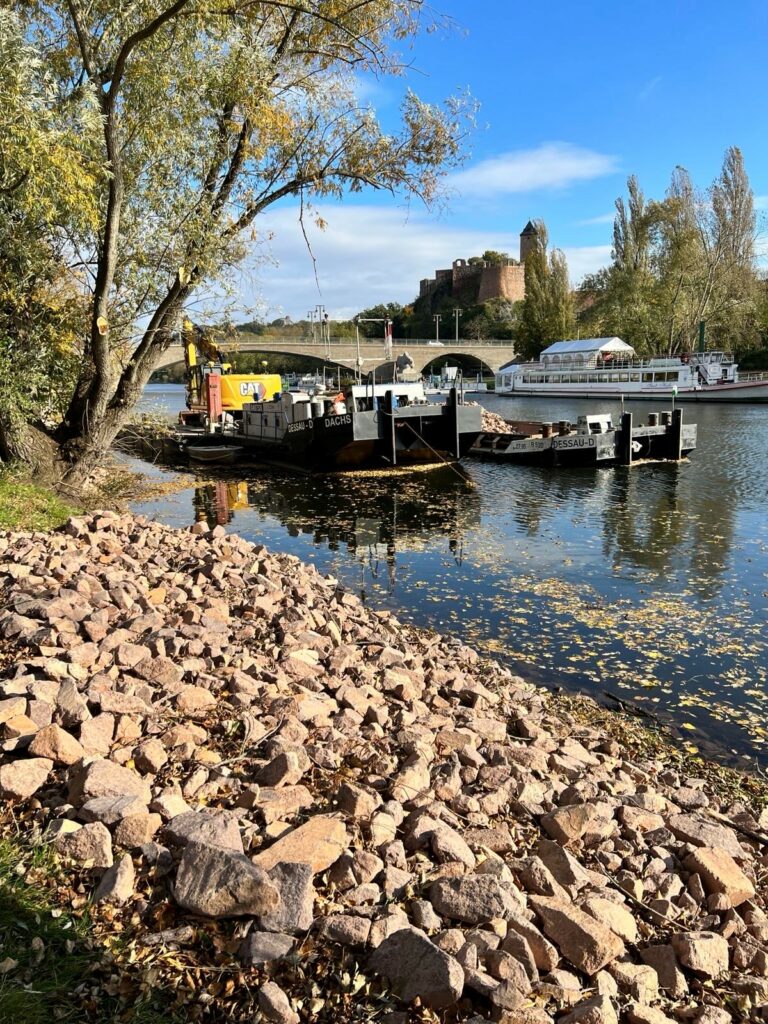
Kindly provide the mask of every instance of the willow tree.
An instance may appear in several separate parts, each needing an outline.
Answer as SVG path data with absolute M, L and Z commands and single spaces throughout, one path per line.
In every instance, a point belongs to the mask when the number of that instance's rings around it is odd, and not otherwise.
M 79 484 L 109 447 L 178 326 L 183 307 L 196 290 L 227 277 L 259 236 L 259 216 L 280 200 L 297 196 L 303 208 L 319 197 L 339 198 L 367 187 L 418 197 L 430 205 L 439 197 L 441 172 L 457 162 L 469 119 L 464 103 L 453 98 L 436 108 L 407 92 L 396 130 L 385 131 L 373 111 L 357 102 L 355 86 L 359 75 L 396 75 L 404 69 L 397 50 L 426 26 L 421 0 L 173 0 L 139 0 L 125 5 L 106 0 L 31 0 L 20 4 L 25 38 L 34 46 L 54 84 L 47 101 L 60 109 L 88 100 L 99 112 L 97 136 L 91 137 L 106 173 L 93 181 L 97 222 L 91 231 L 71 231 L 69 250 L 87 275 L 88 327 L 83 337 L 81 369 L 55 436 L 66 459 L 65 479 Z
M 63 110 L 49 103 L 51 82 L 33 48 L 26 42 L 21 22 L 12 12 L 0 9 L 0 460 L 25 459 L 32 461 L 53 455 L 55 447 L 42 431 L 24 429 L 29 421 L 53 422 L 64 413 L 76 377 L 77 353 L 85 326 L 87 310 L 79 277 L 69 265 L 70 248 L 59 225 L 67 223 L 71 236 L 96 227 L 95 189 L 98 164 L 89 154 L 86 138 L 99 123 L 91 103 L 74 101 Z

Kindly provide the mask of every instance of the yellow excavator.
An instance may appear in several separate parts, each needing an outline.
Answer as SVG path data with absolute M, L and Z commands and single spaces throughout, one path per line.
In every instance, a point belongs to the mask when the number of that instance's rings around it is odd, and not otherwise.
M 186 370 L 185 377 L 187 410 L 180 415 L 181 422 L 190 425 L 202 425 L 211 412 L 208 378 L 213 375 L 218 376 L 221 416 L 228 416 L 235 421 L 242 418 L 244 404 L 255 401 L 270 401 L 283 390 L 280 374 L 240 374 L 233 372 L 233 368 L 209 333 L 185 317 L 182 327 L 182 341 Z M 216 408 L 220 405 L 217 399 Z

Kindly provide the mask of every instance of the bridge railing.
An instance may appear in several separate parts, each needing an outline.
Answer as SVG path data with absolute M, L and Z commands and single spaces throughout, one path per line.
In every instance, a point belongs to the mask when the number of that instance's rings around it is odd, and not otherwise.
M 421 338 L 395 338 L 391 341 L 394 347 L 420 346 L 436 348 L 494 346 L 514 348 L 514 343 L 507 339 L 475 339 L 461 338 L 457 341 L 453 338 L 442 339 L 438 342 L 433 339 Z M 238 343 L 252 345 L 276 345 L 281 344 L 306 346 L 319 349 L 326 349 L 328 341 L 301 337 L 257 335 L 258 336 L 244 336 L 240 339 L 226 342 L 222 347 L 236 348 Z M 356 338 L 331 335 L 330 346 L 356 346 Z M 360 345 L 384 347 L 384 340 L 379 338 L 360 337 Z

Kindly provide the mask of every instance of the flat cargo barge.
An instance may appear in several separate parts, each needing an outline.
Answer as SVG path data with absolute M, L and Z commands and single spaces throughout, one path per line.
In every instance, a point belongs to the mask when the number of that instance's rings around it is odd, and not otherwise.
M 634 425 L 632 413 L 623 413 L 619 427 L 614 427 L 610 415 L 580 415 L 575 428 L 569 421 L 561 421 L 557 424 L 507 420 L 508 432 L 483 432 L 470 450 L 471 455 L 498 461 L 550 466 L 625 464 L 650 460 L 681 460 L 696 448 L 697 426 L 683 422 L 682 410 L 676 410 L 649 415 L 647 424 Z
M 290 390 L 277 394 L 270 400 L 244 403 L 241 421 L 228 421 L 211 401 L 206 431 L 183 425 L 168 443 L 168 450 L 211 464 L 251 459 L 303 469 L 326 470 L 379 466 L 394 467 L 457 461 L 465 456 L 482 431 L 481 408 L 464 403 L 462 394 L 454 387 L 443 405 L 428 402 L 421 382 L 394 382 L 377 384 L 356 384 L 334 396 Z M 218 392 L 216 374 L 207 378 L 209 398 Z

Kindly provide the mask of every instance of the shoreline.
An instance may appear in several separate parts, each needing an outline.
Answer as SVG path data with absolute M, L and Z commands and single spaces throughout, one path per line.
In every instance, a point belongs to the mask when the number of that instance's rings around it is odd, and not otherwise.
M 96 888 L 100 901 L 92 909 L 95 935 L 140 944 L 166 920 L 195 934 L 179 943 L 164 937 L 190 970 L 233 972 L 256 991 L 223 993 L 216 1012 L 246 1014 L 274 997 L 290 1020 L 355 1020 L 351 997 L 399 1015 L 413 996 L 400 962 L 417 958 L 433 971 L 418 982 L 432 1014 L 401 1019 L 554 1021 L 554 1014 L 594 999 L 602 1020 L 642 1020 L 643 1007 L 686 1021 L 711 998 L 705 978 L 716 981 L 722 1011 L 747 994 L 764 1002 L 763 960 L 743 948 L 763 948 L 761 871 L 768 786 L 760 779 L 695 756 L 586 696 L 545 692 L 458 642 L 399 622 L 391 612 L 374 612 L 311 566 L 200 523 L 185 532 L 117 513 L 92 513 L 50 534 L 0 535 L 3 652 L 0 707 L 7 710 L 0 778 L 3 795 L 21 812 L 24 831 L 43 836 L 83 907 Z M 303 955 L 328 967 L 361 964 L 360 987 L 329 984 L 305 1003 Z M 687 984 L 687 1017 L 657 966 L 641 956 L 652 946 Z M 687 938 L 694 931 L 716 936 L 719 960 L 702 967 Z M 586 956 L 585 914 L 600 937 L 600 951 Z M 712 882 L 704 852 L 718 850 L 720 882 Z M 127 962 L 119 969 L 128 989 L 140 982 Z M 178 970 L 165 961 L 158 968 L 166 982 Z M 226 902 L 235 878 L 240 904 Z M 569 945 L 564 929 L 582 937 Z

